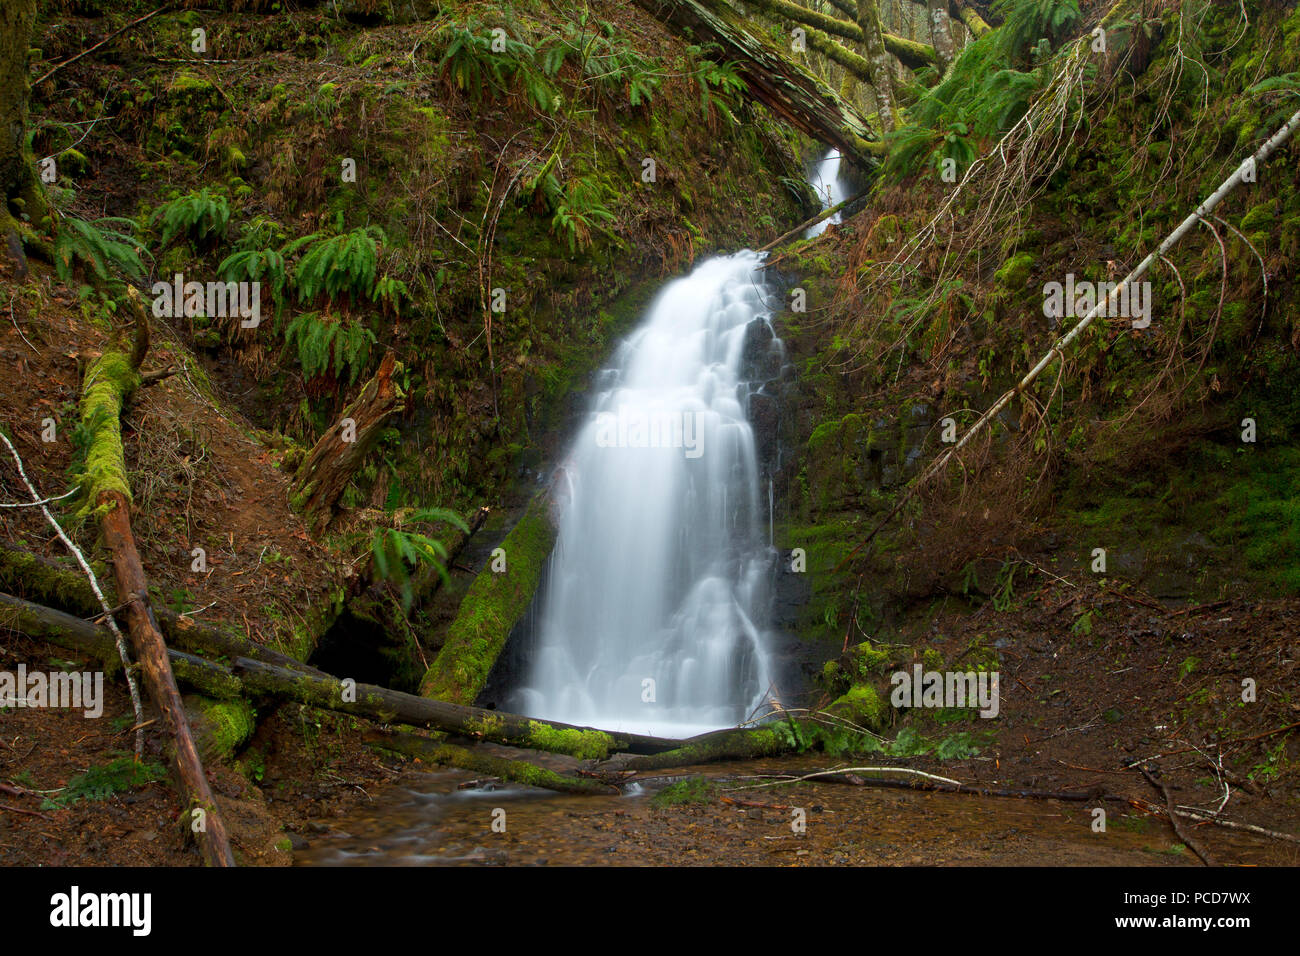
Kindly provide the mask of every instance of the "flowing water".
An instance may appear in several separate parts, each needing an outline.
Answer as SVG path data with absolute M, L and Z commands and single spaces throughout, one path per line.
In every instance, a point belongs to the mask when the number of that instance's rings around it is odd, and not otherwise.
M 608 729 L 681 737 L 740 723 L 762 706 L 771 683 L 764 636 L 772 561 L 766 488 L 760 489 L 754 434 L 746 415 L 750 385 L 744 380 L 747 335 L 762 323 L 768 348 L 780 348 L 770 329 L 759 255 L 748 251 L 710 259 L 662 290 L 640 326 L 619 348 L 610 367 L 600 373 L 588 417 L 556 475 L 554 492 L 560 512 L 557 540 L 537 618 L 529 672 L 508 708 L 532 716 Z
M 823 209 L 829 208 L 843 201 L 849 195 L 847 183 L 841 179 L 841 157 L 839 151 L 832 148 L 813 168 L 808 178 L 811 185 L 821 199 Z M 841 214 L 837 213 L 809 227 L 805 232 L 805 238 L 812 238 L 821 234 L 829 225 L 841 223 Z

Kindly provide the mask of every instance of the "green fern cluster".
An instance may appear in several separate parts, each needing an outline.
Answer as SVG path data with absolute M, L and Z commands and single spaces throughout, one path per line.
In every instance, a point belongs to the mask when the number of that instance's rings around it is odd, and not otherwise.
M 553 207 L 552 230 L 567 240 L 571 252 L 591 246 L 594 240 L 594 232 L 600 232 L 617 243 L 617 236 L 609 230 L 607 224 L 614 222 L 614 215 L 603 202 L 605 190 L 597 179 L 591 176 L 580 176 L 574 178 L 562 189 L 552 175 L 542 184 Z
M 508 35 L 497 34 L 471 20 L 464 25 L 448 24 L 438 32 L 437 41 L 443 50 L 438 69 L 455 87 L 477 104 L 485 94 L 491 98 L 507 93 L 516 82 L 533 103 L 546 112 L 554 112 L 557 93 L 534 66 L 536 49 L 531 45 Z
M 212 193 L 205 187 L 196 192 L 180 197 L 164 204 L 155 211 L 150 224 L 162 223 L 161 246 L 165 246 L 178 236 L 187 236 L 199 242 L 209 239 L 218 239 L 223 235 L 232 213 L 227 199 L 223 195 Z
M 996 33 L 998 45 L 1010 62 L 1022 62 L 1028 59 L 1031 52 L 1038 48 L 1040 41 L 1045 40 L 1054 47 L 1083 17 L 1077 0 L 999 0 L 995 11 L 1004 18 Z
M 945 158 L 954 160 L 959 171 L 975 160 L 982 144 L 999 137 L 1022 117 L 1047 78 L 1045 69 L 1023 72 L 1011 66 L 998 30 L 990 33 L 966 47 L 953 63 L 944 80 L 931 89 L 910 91 L 919 98 L 908 108 L 908 122 L 889 137 L 890 152 L 883 167 L 886 177 L 901 178 L 914 173 L 927 165 L 938 166 Z
M 304 245 L 308 248 L 294 270 L 294 285 L 300 302 L 311 303 L 323 296 L 336 302 L 346 296 L 353 304 L 359 299 L 372 299 L 377 278 L 379 246 L 387 240 L 383 232 L 378 226 L 366 226 L 332 236 L 311 235 L 297 240 L 285 249 L 288 255 Z
M 131 757 L 125 756 L 113 760 L 106 765 L 89 767 L 85 772 L 74 777 L 57 797 L 48 797 L 42 802 L 41 810 L 61 810 L 81 801 L 100 801 L 135 787 L 166 778 L 166 770 L 156 763 L 138 763 Z
M 90 222 L 66 215 L 60 217 L 53 248 L 56 272 L 61 282 L 71 281 L 75 264 L 79 261 L 102 282 L 110 280 L 110 270 L 116 270 L 133 279 L 143 279 L 144 268 L 139 255 L 145 248 L 132 234 L 135 224 L 130 220 L 117 217 L 106 217 Z
M 411 573 L 426 564 L 435 568 L 446 584 L 448 577 L 445 564 L 448 553 L 442 542 L 420 533 L 396 528 L 379 528 L 372 534 L 371 551 L 374 578 L 392 584 L 400 591 L 404 610 L 409 610 L 414 597 L 411 582 Z M 459 515 L 447 509 L 435 508 L 421 508 L 403 515 L 403 523 L 446 523 L 468 534 L 468 527 Z
M 321 312 L 307 312 L 294 317 L 285 330 L 286 343 L 295 348 L 305 376 L 309 379 L 329 373 L 340 379 L 347 373 L 347 380 L 352 384 L 369 362 L 372 346 L 376 341 L 376 335 L 360 321 L 343 319 L 335 316 L 322 317 Z
M 703 48 L 691 45 L 687 50 L 688 55 L 697 60 L 692 73 L 698 85 L 701 96 L 701 111 L 706 120 L 711 123 L 715 115 L 719 115 L 731 126 L 739 125 L 733 109 L 746 89 L 746 85 L 738 70 L 737 63 L 719 63 L 707 58 L 702 58 Z
M 591 16 L 584 10 L 577 20 L 567 23 L 563 31 L 545 39 L 538 47 L 539 61 L 543 73 L 550 78 L 556 76 L 571 58 L 583 81 L 591 85 L 599 95 L 612 102 L 625 95 L 628 103 L 635 108 L 651 102 L 662 80 L 654 63 L 617 41 L 617 30 L 611 23 Z

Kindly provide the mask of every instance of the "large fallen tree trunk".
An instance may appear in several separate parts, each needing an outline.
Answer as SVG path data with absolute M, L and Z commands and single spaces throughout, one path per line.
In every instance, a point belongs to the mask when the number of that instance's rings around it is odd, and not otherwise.
M 228 666 L 175 650 L 168 650 L 177 679 L 214 698 L 266 695 L 388 723 L 419 726 L 502 744 L 565 754 L 582 759 L 604 759 L 616 752 L 651 754 L 680 748 L 682 741 L 636 734 L 597 730 L 425 698 L 369 684 L 350 682 L 333 676 L 299 672 L 239 656 Z M 107 659 L 116 655 L 108 628 L 0 592 L 0 626 Z
M 186 819 L 197 836 L 205 861 L 212 866 L 234 866 L 234 859 L 222 819 L 204 772 L 170 664 L 166 644 L 148 603 L 148 584 L 130 526 L 130 492 L 121 438 L 120 415 L 129 396 L 139 384 L 141 364 L 149 345 L 147 319 L 139 295 L 131 288 L 131 304 L 136 316 L 135 337 L 130 354 L 112 346 L 88 367 L 83 387 L 79 420 L 89 436 L 84 477 L 88 503 L 98 515 L 106 547 L 110 553 L 117 593 L 121 600 L 136 661 L 142 673 L 148 694 L 161 714 L 172 748 L 180 792 L 186 804 Z
M 303 514 L 317 534 L 323 532 L 330 522 L 347 485 L 376 441 L 387 419 L 404 407 L 404 396 L 394 377 L 400 368 L 391 349 L 386 354 L 374 376 L 366 382 L 356 400 L 346 408 L 341 418 L 322 435 L 297 469 L 290 495 L 291 505 Z
M 556 530 L 552 518 L 549 490 L 535 495 L 504 541 L 489 566 L 481 570 L 464 596 L 454 620 L 448 628 L 444 645 L 422 678 L 419 689 L 422 696 L 468 705 L 478 696 L 517 622 L 525 615 L 539 585 L 555 542 Z M 504 568 L 496 562 L 504 560 Z
M 878 138 L 863 117 L 811 73 L 784 57 L 747 28 L 742 17 L 724 0 L 634 0 L 638 5 L 678 34 L 688 30 L 694 41 L 711 40 L 721 47 L 725 58 L 733 60 L 746 83 L 748 95 L 803 133 L 839 149 L 842 155 L 866 167 L 876 166 L 879 149 L 870 142 Z

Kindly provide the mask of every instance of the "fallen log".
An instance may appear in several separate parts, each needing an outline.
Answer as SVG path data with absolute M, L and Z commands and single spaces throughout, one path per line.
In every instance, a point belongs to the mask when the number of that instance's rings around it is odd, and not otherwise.
M 305 517 L 316 534 L 323 532 L 329 524 L 347 485 L 377 440 L 385 423 L 391 415 L 404 409 L 404 395 L 394 378 L 401 368 L 395 359 L 395 353 L 389 349 L 372 379 L 366 382 L 356 400 L 345 409 L 340 419 L 325 432 L 308 453 L 296 471 L 290 494 L 290 504 Z
M 723 57 L 733 61 L 746 84 L 747 95 L 763 104 L 776 116 L 812 138 L 838 148 L 842 154 L 868 169 L 878 165 L 877 149 L 869 142 L 879 138 L 862 116 L 810 72 L 782 55 L 748 28 L 742 16 L 725 0 L 635 0 L 636 4 L 679 35 L 690 35 L 692 42 L 713 41 L 723 49 Z
M 756 251 L 760 253 L 766 252 L 798 236 L 804 231 L 838 212 L 867 195 L 870 189 L 866 189 L 835 205 L 824 210 L 817 215 L 801 223 L 771 242 Z
M 482 569 L 465 594 L 440 651 L 421 679 L 419 690 L 422 696 L 468 705 L 478 696 L 517 622 L 526 614 L 541 580 L 555 542 L 556 530 L 551 513 L 550 493 L 544 490 L 532 498 L 524 512 L 501 544 L 506 568 L 495 566 Z
M 59 609 L 83 618 L 94 619 L 102 616 L 100 606 L 86 578 L 55 561 L 33 553 L 0 538 L 0 591 L 49 607 Z M 208 625 L 165 608 L 153 608 L 154 612 L 169 646 L 176 647 L 207 657 L 232 659 L 243 656 L 294 670 L 318 674 L 322 672 L 289 656 L 250 641 L 237 634 Z M 115 594 L 106 588 L 106 597 L 116 604 Z
M 651 754 L 676 748 L 680 741 L 642 735 L 612 732 L 537 719 L 417 696 L 369 684 L 344 685 L 342 680 L 297 674 L 251 660 L 238 659 L 231 670 L 249 692 L 289 698 L 310 705 L 363 716 L 385 723 L 411 724 L 503 744 L 566 754 L 585 759 L 603 759 L 615 752 Z
M 296 671 L 240 656 L 229 666 L 173 649 L 167 649 L 177 679 L 217 700 L 259 695 L 288 700 L 389 723 L 409 724 L 504 744 L 570 755 L 582 759 L 605 759 L 611 753 L 651 754 L 676 749 L 683 741 L 643 735 L 598 730 L 429 699 L 369 684 L 347 682 L 334 676 Z M 104 659 L 113 653 L 112 637 L 107 628 L 0 592 L 0 626 Z
M 205 861 L 212 866 L 236 865 L 220 812 L 207 781 L 170 664 L 166 644 L 149 604 L 147 581 L 130 526 L 130 493 L 122 443 L 120 417 L 125 403 L 139 383 L 140 366 L 149 345 L 147 317 L 138 293 L 131 287 L 128 291 L 135 316 L 135 336 L 129 354 L 113 345 L 87 368 L 80 407 L 80 423 L 89 436 L 83 477 L 88 507 L 97 515 L 111 562 L 134 653 L 150 697 L 158 709 L 171 743 L 180 794 L 186 805 L 186 819 L 196 834 Z
M 644 754 L 625 752 L 599 764 L 593 770 L 597 773 L 617 773 L 629 770 L 641 771 L 665 769 L 728 760 L 749 759 L 787 754 L 796 750 L 787 736 L 779 733 L 770 725 L 751 728 L 732 728 L 708 733 L 676 742 L 674 749 Z
M 619 789 L 595 779 L 564 774 L 528 761 L 498 757 L 473 748 L 460 746 L 409 733 L 376 730 L 365 732 L 363 739 L 369 746 L 402 754 L 422 761 L 486 774 L 518 783 L 565 793 L 608 796 L 620 793 Z

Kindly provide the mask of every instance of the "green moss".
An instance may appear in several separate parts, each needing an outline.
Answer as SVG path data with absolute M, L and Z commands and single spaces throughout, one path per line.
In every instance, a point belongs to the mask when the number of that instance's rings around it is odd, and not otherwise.
M 863 679 L 879 673 L 890 664 L 891 657 L 889 653 L 872 647 L 870 642 L 865 641 L 849 650 L 849 659 L 853 668 L 855 679 Z
M 879 730 L 888 723 L 889 707 L 873 687 L 865 684 L 859 684 L 851 687 L 849 691 L 831 704 L 828 711 L 843 717 L 861 727 L 872 730 Z
M 243 698 L 217 700 L 197 695 L 186 695 L 185 702 L 197 743 L 204 760 L 214 760 L 224 761 L 230 759 L 241 746 L 251 738 L 256 728 L 256 712 L 250 703 Z
M 82 515 L 88 514 L 98 507 L 101 496 L 112 493 L 120 493 L 130 501 L 131 497 L 130 485 L 126 471 L 120 424 L 120 415 L 123 404 L 139 383 L 139 374 L 131 367 L 127 355 L 117 351 L 108 351 L 93 363 L 87 373 L 81 403 L 80 424 L 85 443 L 85 456 L 78 473 L 83 493 Z
M 557 728 L 535 721 L 529 721 L 528 745 L 545 751 L 567 754 L 580 759 L 606 759 L 615 743 L 611 735 L 602 731 L 571 728 L 565 729 Z
M 1031 268 L 1036 260 L 1032 253 L 1022 252 L 1009 257 L 996 272 L 994 278 L 997 283 L 1008 290 L 1015 291 L 1022 289 L 1028 282 Z
M 505 553 L 506 570 L 498 573 L 492 570 L 491 564 L 480 573 L 468 590 L 448 631 L 445 643 L 421 682 L 420 693 L 425 696 L 470 705 L 483 686 L 514 625 L 522 617 L 531 601 L 554 542 L 555 533 L 545 495 L 537 495 L 530 503 L 524 514 L 501 545 Z
M 672 783 L 662 789 L 651 798 L 652 806 L 661 807 L 695 804 L 707 804 L 714 800 L 717 788 L 716 784 L 702 777 L 691 777 Z

